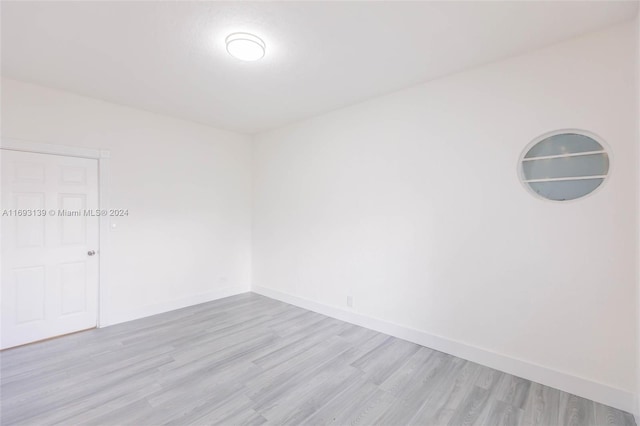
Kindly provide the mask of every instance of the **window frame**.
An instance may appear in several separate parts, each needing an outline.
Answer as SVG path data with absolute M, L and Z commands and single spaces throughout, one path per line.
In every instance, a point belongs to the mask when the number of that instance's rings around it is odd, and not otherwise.
M 517 165 L 517 172 L 518 178 L 522 186 L 531 194 L 538 199 L 557 204 L 564 204 L 583 200 L 599 192 L 605 186 L 612 175 L 614 168 L 614 160 L 612 150 L 609 145 L 603 138 L 596 134 L 587 130 L 572 128 L 565 128 L 547 132 L 531 140 L 523 149 L 519 157 Z M 554 200 L 543 196 L 536 192 L 528 183 L 542 180 L 538 179 L 527 179 L 524 174 L 524 170 L 523 163 L 530 161 L 548 158 L 560 158 L 578 156 L 599 154 L 600 153 L 606 153 L 609 161 L 609 167 L 606 175 L 595 175 L 587 177 L 567 178 L 562 178 L 562 180 L 602 179 L 601 184 L 594 190 L 580 197 L 568 200 Z M 579 153 L 564 154 L 529 158 L 525 158 L 526 155 L 533 146 L 550 137 L 563 134 L 576 134 L 588 137 L 594 140 L 602 146 L 602 151 L 591 151 Z M 553 181 L 554 179 L 549 178 L 541 181 Z

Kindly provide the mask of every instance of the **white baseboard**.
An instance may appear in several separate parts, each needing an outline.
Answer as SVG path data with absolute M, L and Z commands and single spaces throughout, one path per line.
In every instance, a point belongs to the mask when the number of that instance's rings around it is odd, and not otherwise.
M 258 294 L 332 317 L 347 322 L 367 328 L 446 353 L 495 369 L 579 396 L 635 414 L 636 408 L 636 395 L 630 392 L 580 377 L 477 347 L 415 329 L 403 326 L 338 307 L 327 305 L 279 291 L 253 285 L 252 291 Z
M 113 325 L 158 314 L 223 298 L 239 294 L 248 292 L 248 288 L 230 287 L 218 289 L 205 293 L 198 294 L 175 300 L 147 305 L 128 312 L 114 313 L 109 313 L 109 323 L 100 326 L 103 327 Z

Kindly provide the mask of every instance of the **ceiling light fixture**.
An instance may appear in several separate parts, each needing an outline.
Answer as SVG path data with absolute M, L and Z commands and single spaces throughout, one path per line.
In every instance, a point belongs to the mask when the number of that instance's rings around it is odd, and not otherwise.
M 261 59 L 265 54 L 266 45 L 262 39 L 252 34 L 243 32 L 238 32 L 228 35 L 225 40 L 227 52 L 232 56 L 243 61 L 255 61 Z

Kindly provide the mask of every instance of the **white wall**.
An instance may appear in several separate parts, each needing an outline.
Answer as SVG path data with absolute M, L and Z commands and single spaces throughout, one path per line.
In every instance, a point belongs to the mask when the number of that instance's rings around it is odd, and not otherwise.
M 372 318 L 440 337 L 471 356 L 521 360 L 512 372 L 632 411 L 636 389 L 636 296 L 638 156 L 636 92 L 630 90 L 635 80 L 635 23 L 628 24 L 448 77 L 256 136 L 254 152 L 253 284 L 256 291 L 325 308 L 326 313 L 346 309 L 347 295 L 352 295 L 357 318 Z M 606 186 L 594 196 L 560 205 L 535 198 L 521 186 L 515 170 L 523 147 L 540 134 L 562 128 L 583 128 L 604 137 L 612 149 L 612 171 Z
M 638 246 L 639 250 L 637 260 L 637 285 L 636 289 L 637 311 L 637 340 L 636 344 L 637 350 L 636 375 L 637 379 L 636 412 L 636 423 L 640 424 L 640 214 L 638 214 Z M 636 27 L 636 77 L 637 111 L 640 116 L 640 11 L 635 21 Z M 637 176 L 640 188 L 640 149 L 638 155 Z M 640 118 L 636 121 L 637 127 L 637 131 L 636 138 L 640 144 Z M 638 210 L 640 213 L 640 191 L 637 192 Z
M 249 290 L 250 284 L 250 195 L 250 137 L 213 129 L 213 128 L 16 81 L 2 79 L 2 137 L 110 150 L 110 199 L 112 207 L 129 209 L 130 216 L 113 220 L 118 226 L 109 233 L 110 255 L 106 306 L 108 323 L 115 323 Z

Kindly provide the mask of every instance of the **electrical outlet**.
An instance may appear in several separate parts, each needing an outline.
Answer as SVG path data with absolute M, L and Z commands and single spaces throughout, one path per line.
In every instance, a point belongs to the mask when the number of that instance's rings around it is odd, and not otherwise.
M 347 296 L 347 306 L 349 307 L 353 307 L 353 297 L 351 296 Z

